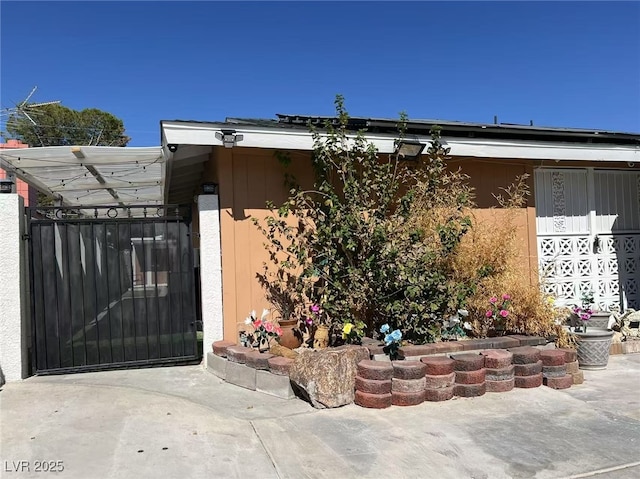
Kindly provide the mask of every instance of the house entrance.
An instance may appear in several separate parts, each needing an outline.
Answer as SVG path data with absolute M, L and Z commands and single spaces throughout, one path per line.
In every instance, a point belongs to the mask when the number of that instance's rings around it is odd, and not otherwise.
M 536 204 L 538 257 L 546 291 L 556 296 L 562 304 L 577 303 L 584 293 L 592 292 L 597 306 L 602 309 L 615 310 L 622 308 L 640 309 L 640 171 L 577 169 L 537 169 L 535 175 L 535 198 Z
M 33 365 L 36 374 L 64 373 L 90 370 L 185 362 L 199 359 L 197 344 L 194 267 L 189 207 L 161 206 L 147 207 L 28 208 L 31 268 L 31 287 L 34 346 Z

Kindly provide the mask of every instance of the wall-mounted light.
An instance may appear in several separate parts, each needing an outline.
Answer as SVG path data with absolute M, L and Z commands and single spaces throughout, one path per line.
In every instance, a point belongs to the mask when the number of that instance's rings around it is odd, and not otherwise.
M 202 184 L 202 193 L 206 195 L 218 194 L 218 184 L 216 183 L 211 182 L 207 182 Z
M 398 159 L 409 161 L 416 160 L 420 156 L 426 145 L 418 141 L 401 139 L 403 140 L 397 140 L 396 144 L 394 154 Z
M 236 134 L 236 130 L 222 130 L 215 133 L 216 138 L 222 142 L 225 148 L 231 148 L 236 145 L 236 143 L 243 140 L 243 134 Z
M 0 193 L 11 193 L 13 192 L 13 188 L 14 182 L 10 179 L 0 179 Z
M 636 165 L 635 164 L 634 162 L 627 162 L 628 167 L 632 168 Z
M 168 148 L 170 152 L 175 153 L 177 150 L 179 145 L 175 144 L 168 144 L 167 147 Z

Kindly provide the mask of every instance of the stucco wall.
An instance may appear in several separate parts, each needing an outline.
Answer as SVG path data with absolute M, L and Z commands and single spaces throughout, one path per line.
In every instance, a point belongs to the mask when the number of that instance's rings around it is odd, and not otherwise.
M 0 194 L 0 252 L 2 260 L 2 267 L 0 273 L 0 368 L 6 381 L 14 381 L 27 377 L 28 371 L 28 357 L 29 329 L 27 316 L 28 300 L 25 249 L 25 242 L 22 238 L 24 231 L 24 206 L 23 199 L 17 194 Z
M 274 151 L 236 147 L 232 149 L 215 148 L 205 171 L 204 181 L 215 181 L 219 183 L 224 325 L 224 338 L 236 342 L 238 327 L 253 308 L 258 312 L 264 307 L 268 307 L 263 290 L 256 279 L 256 273 L 262 270 L 262 263 L 268 259 L 264 247 L 264 238 L 253 224 L 252 219 L 263 220 L 267 215 L 265 204 L 268 199 L 277 205 L 286 199 L 283 174 L 284 170 L 274 155 Z M 478 209 L 473 213 L 482 220 L 499 221 L 503 212 L 494 208 L 498 204 L 492 194 L 501 192 L 499 188 L 507 186 L 519 175 L 533 172 L 532 166 L 520 161 L 489 161 L 466 158 L 457 158 L 450 162 L 452 168 L 460 167 L 471 177 L 470 183 L 476 190 Z M 536 280 L 535 266 L 537 262 L 535 222 L 535 209 L 531 195 L 528 207 L 521 210 L 516 221 L 524 273 L 530 275 L 532 282 Z M 291 171 L 302 184 L 312 184 L 312 175 L 310 152 L 291 152 Z M 533 189 L 533 176 L 529 184 Z

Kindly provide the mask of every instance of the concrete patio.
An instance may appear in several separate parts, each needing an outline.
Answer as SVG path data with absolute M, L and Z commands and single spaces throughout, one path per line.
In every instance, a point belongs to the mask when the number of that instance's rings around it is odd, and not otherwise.
M 585 371 L 585 383 L 563 391 L 543 387 L 421 405 L 412 407 L 369 410 L 353 405 L 333 410 L 316 410 L 300 399 L 285 400 L 227 384 L 199 366 L 172 367 L 37 377 L 4 385 L 0 391 L 1 477 L 44 477 L 43 472 L 35 472 L 36 461 L 62 461 L 64 470 L 57 475 L 67 478 L 322 478 L 575 478 L 635 478 L 640 476 L 640 354 L 613 355 L 606 371 Z

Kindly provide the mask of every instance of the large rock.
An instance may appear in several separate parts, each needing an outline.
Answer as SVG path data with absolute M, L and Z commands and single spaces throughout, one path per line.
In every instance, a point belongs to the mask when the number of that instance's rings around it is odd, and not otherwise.
M 330 348 L 317 351 L 305 351 L 296 357 L 290 371 L 289 376 L 292 383 L 311 403 L 316 408 L 332 408 L 354 403 L 355 379 L 357 372 L 357 365 L 360 361 L 369 359 L 369 352 L 366 347 L 358 346 L 343 346 L 336 348 Z

